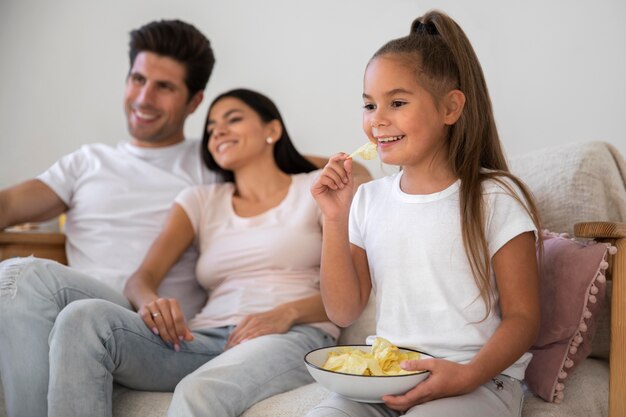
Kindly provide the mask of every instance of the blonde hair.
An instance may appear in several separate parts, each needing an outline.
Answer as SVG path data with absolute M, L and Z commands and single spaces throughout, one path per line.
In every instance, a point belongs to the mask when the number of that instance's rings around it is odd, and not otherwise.
M 431 11 L 413 21 L 409 35 L 389 42 L 379 49 L 372 58 L 393 55 L 404 60 L 411 68 L 415 68 L 418 81 L 432 94 L 436 101 L 455 88 L 464 93 L 466 101 L 461 116 L 455 124 L 449 127 L 447 139 L 448 161 L 455 175 L 461 180 L 460 193 L 460 213 L 463 242 L 468 260 L 481 297 L 486 305 L 486 317 L 492 312 L 495 289 L 490 286 L 491 266 L 485 229 L 485 212 L 482 185 L 485 180 L 492 180 L 501 185 L 504 190 L 522 204 L 534 222 L 537 230 L 541 230 L 539 214 L 531 193 L 520 180 L 510 173 L 502 149 L 497 131 L 490 98 L 482 69 L 469 40 L 458 24 L 446 14 L 439 11 Z M 507 179 L 521 190 L 520 198 Z

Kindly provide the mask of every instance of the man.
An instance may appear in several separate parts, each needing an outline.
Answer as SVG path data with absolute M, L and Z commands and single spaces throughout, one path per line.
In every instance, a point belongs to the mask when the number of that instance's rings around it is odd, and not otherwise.
M 48 336 L 60 311 L 71 302 L 83 298 L 101 298 L 130 308 L 130 304 L 121 294 L 126 279 L 140 264 L 149 246 L 157 235 L 176 195 L 185 187 L 214 181 L 214 176 L 203 166 L 199 153 L 199 142 L 184 140 L 183 128 L 186 118 L 195 111 L 200 103 L 215 61 L 209 40 L 194 27 L 178 20 L 150 22 L 130 34 L 130 69 L 127 77 L 124 103 L 130 139 L 114 148 L 103 145 L 87 145 L 61 159 L 40 176 L 0 192 L 0 229 L 23 222 L 48 220 L 66 212 L 67 257 L 70 268 L 48 261 L 31 258 L 7 260 L 0 265 L 0 374 L 4 387 L 8 416 L 47 416 L 46 396 L 48 381 Z M 187 317 L 194 315 L 205 303 L 205 293 L 197 284 L 193 273 L 197 255 L 191 248 L 170 272 L 159 289 L 160 295 L 179 299 Z
M 137 269 L 149 247 L 158 234 L 177 194 L 188 186 L 216 181 L 215 176 L 201 163 L 199 142 L 184 140 L 183 128 L 186 118 L 195 111 L 200 103 L 215 61 L 209 41 L 193 26 L 177 20 L 150 22 L 131 33 L 129 56 L 130 68 L 126 81 L 125 109 L 130 139 L 114 148 L 99 144 L 87 145 L 61 159 L 40 176 L 0 192 L 0 230 L 14 224 L 51 219 L 62 213 L 68 214 L 65 226 L 68 267 L 49 261 L 33 258 L 13 259 L 0 263 L 0 369 L 8 416 L 47 416 L 48 366 L 48 337 L 61 310 L 73 301 L 88 298 L 100 298 L 132 309 L 130 303 L 121 294 L 127 278 Z M 198 252 L 191 247 L 168 274 L 159 288 L 159 296 L 177 298 L 187 318 L 193 317 L 205 303 L 206 293 L 197 283 L 194 272 Z M 355 182 L 363 182 L 372 178 L 363 166 L 354 164 Z M 316 166 L 324 166 L 326 159 L 310 157 Z

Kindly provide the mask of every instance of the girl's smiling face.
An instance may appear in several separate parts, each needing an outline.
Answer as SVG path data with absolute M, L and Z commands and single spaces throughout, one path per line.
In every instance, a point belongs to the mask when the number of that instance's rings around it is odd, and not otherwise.
M 446 144 L 447 129 L 445 112 L 435 100 L 432 94 L 419 83 L 416 74 L 404 59 L 391 55 L 385 55 L 374 58 L 365 70 L 363 97 L 364 102 L 363 129 L 371 141 L 377 143 L 379 156 L 383 162 L 405 168 L 422 166 L 432 163 L 434 159 L 447 157 L 447 152 L 441 152 Z

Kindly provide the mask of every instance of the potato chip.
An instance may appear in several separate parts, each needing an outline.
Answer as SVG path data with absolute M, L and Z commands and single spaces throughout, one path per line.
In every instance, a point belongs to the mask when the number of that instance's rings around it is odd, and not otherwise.
M 377 145 L 371 142 L 368 142 L 359 148 L 348 156 L 351 158 L 358 155 L 363 159 L 366 160 L 370 160 L 376 158 L 377 154 Z
M 380 337 L 376 337 L 369 353 L 362 350 L 343 347 L 338 347 L 337 350 L 330 352 L 323 368 L 331 371 L 359 375 L 372 375 L 376 376 L 399 375 L 409 374 L 419 372 L 417 371 L 406 371 L 400 367 L 400 363 L 405 360 L 414 360 L 419 359 L 420 355 L 418 352 L 402 352 L 389 341 Z

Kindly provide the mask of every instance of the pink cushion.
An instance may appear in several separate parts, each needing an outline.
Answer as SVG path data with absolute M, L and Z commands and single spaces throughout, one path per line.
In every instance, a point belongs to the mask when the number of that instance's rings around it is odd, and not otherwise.
M 528 366 L 525 379 L 531 391 L 546 401 L 560 403 L 564 396 L 565 383 L 568 375 L 591 351 L 591 343 L 596 329 L 596 314 L 600 309 L 605 299 L 606 283 L 604 272 L 609 265 L 606 261 L 608 249 L 607 244 L 585 244 L 554 234 L 544 232 L 544 255 L 540 275 L 541 322 L 538 338 L 530 350 L 533 354 L 533 358 Z

